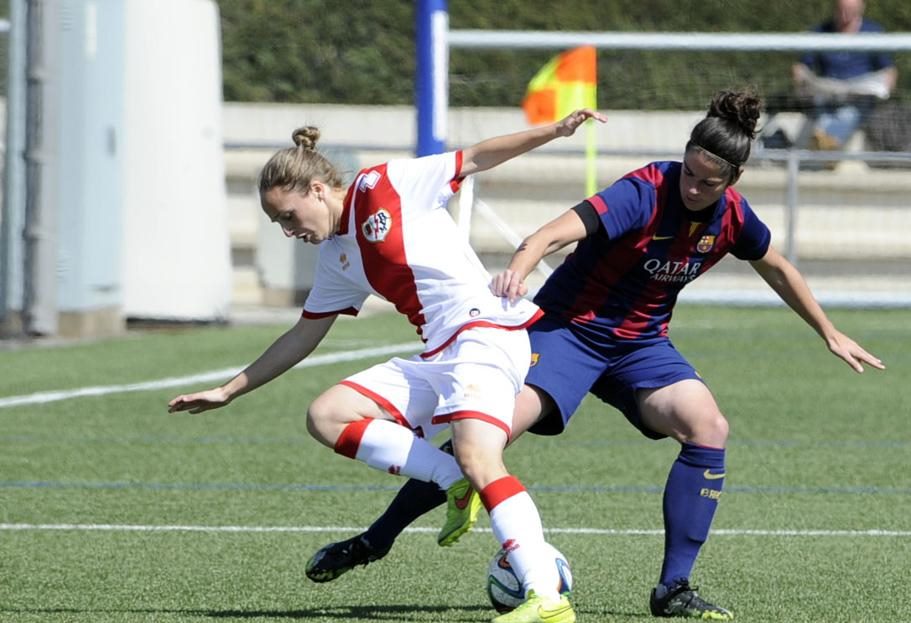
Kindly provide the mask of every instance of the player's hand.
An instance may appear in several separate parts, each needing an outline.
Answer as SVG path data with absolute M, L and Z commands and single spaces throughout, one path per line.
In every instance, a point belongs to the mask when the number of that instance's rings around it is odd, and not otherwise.
M 517 272 L 507 269 L 493 277 L 490 286 L 490 290 L 494 295 L 502 297 L 507 297 L 511 304 L 528 293 L 528 289 L 524 281 Z
M 578 127 L 589 119 L 594 119 L 602 123 L 607 122 L 607 116 L 599 112 L 587 108 L 577 110 L 571 113 L 566 117 L 557 123 L 556 130 L 557 135 L 563 137 L 573 135 Z
M 188 411 L 192 414 L 195 414 L 229 405 L 230 400 L 223 389 L 219 387 L 199 392 L 177 396 L 168 402 L 168 412 L 173 413 L 181 411 Z
M 842 359 L 858 373 L 863 373 L 865 364 L 877 369 L 884 370 L 885 366 L 880 359 L 869 353 L 848 336 L 836 331 L 835 334 L 827 339 L 827 343 L 831 352 Z

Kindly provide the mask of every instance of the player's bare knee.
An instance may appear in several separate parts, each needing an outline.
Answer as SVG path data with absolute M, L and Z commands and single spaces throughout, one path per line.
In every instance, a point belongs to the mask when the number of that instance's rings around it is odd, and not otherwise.
M 480 490 L 491 482 L 508 474 L 502 460 L 502 454 L 507 438 L 505 431 L 486 422 L 473 419 L 463 419 L 452 422 L 454 456 L 462 472 L 476 489 Z
M 324 444 L 331 446 L 337 438 L 341 424 L 338 417 L 339 410 L 331 401 L 319 396 L 308 408 L 306 416 L 306 424 L 308 432 L 313 438 Z
M 726 444 L 729 433 L 729 424 L 726 418 L 719 412 L 715 418 L 713 419 L 712 426 L 714 430 L 714 434 Z
M 323 437 L 322 430 L 322 423 L 317 415 L 313 411 L 308 409 L 306 417 L 306 428 L 311 437 L 323 443 L 327 443 Z
M 483 461 L 477 447 L 467 441 L 463 441 L 453 445 L 453 455 L 463 473 L 471 480 L 472 474 L 476 473 Z
M 726 418 L 718 411 L 704 413 L 698 420 L 693 428 L 692 438 L 692 443 L 713 447 L 722 448 L 726 446 L 729 433 L 729 424 Z
M 479 489 L 507 473 L 501 454 L 492 452 L 490 448 L 470 443 L 454 444 L 454 455 L 462 472 L 472 485 Z

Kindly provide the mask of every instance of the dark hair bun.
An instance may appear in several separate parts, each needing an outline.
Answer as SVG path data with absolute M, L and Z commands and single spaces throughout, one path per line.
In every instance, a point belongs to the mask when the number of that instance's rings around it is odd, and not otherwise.
M 721 91 L 714 96 L 710 104 L 707 117 L 717 117 L 736 124 L 751 141 L 756 135 L 756 127 L 761 113 L 762 103 L 760 98 L 752 92 L 746 91 L 737 92 L 733 91 Z

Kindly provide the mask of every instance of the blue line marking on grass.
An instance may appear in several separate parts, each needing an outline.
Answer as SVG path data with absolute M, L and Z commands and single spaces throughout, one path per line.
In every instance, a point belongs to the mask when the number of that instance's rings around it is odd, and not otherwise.
M 65 435 L 45 433 L 18 434 L 0 435 L 0 443 L 52 443 L 56 447 L 68 444 L 84 444 L 121 445 L 126 444 L 182 446 L 193 445 L 306 445 L 316 443 L 309 435 L 254 436 L 224 435 L 210 435 L 191 437 L 176 435 L 155 435 L 149 434 L 108 436 L 96 435 Z M 729 447 L 790 448 L 809 447 L 815 449 L 826 448 L 889 449 L 901 450 L 911 448 L 911 440 L 814 440 L 752 440 L 730 441 Z M 592 440 L 586 441 L 537 439 L 539 443 L 553 442 L 565 446 L 588 447 L 625 447 L 654 444 L 652 440 Z
M 159 525 L 127 524 L 64 524 L 0 523 L 0 531 L 13 531 L 112 532 L 183 533 L 262 534 L 267 533 L 355 533 L 364 531 L 365 527 L 327 526 L 259 526 L 225 525 Z M 900 538 L 911 537 L 911 531 L 878 529 L 746 529 L 730 528 L 713 530 L 713 535 L 736 537 L 740 536 L 797 537 L 849 537 Z M 545 528 L 544 533 L 592 536 L 663 536 L 663 529 L 578 527 L 574 528 Z M 437 532 L 438 528 L 410 526 L 403 532 L 412 534 Z M 491 528 L 477 527 L 473 531 L 491 533 Z
M 376 492 L 397 491 L 401 485 L 345 484 L 264 483 L 158 483 L 113 481 L 109 482 L 97 481 L 0 481 L 0 489 L 102 490 L 188 491 L 192 492 L 215 491 L 286 492 Z M 725 488 L 727 492 L 751 494 L 834 495 L 888 495 L 911 496 L 911 488 L 868 486 L 821 486 L 733 485 Z M 528 485 L 528 490 L 539 493 L 568 494 L 658 494 L 663 493 L 663 485 Z

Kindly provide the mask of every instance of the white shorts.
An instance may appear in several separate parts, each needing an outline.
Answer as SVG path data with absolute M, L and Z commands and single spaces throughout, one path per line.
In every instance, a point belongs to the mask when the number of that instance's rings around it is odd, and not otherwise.
M 531 351 L 527 332 L 523 329 L 472 328 L 459 334 L 451 344 L 437 354 L 425 359 L 417 355 L 410 358 L 395 358 L 348 377 L 341 382 L 373 400 L 403 425 L 415 430 L 418 435 L 431 438 L 451 421 L 459 419 L 478 419 L 492 423 L 510 435 L 516 396 L 521 389 L 530 363 Z

